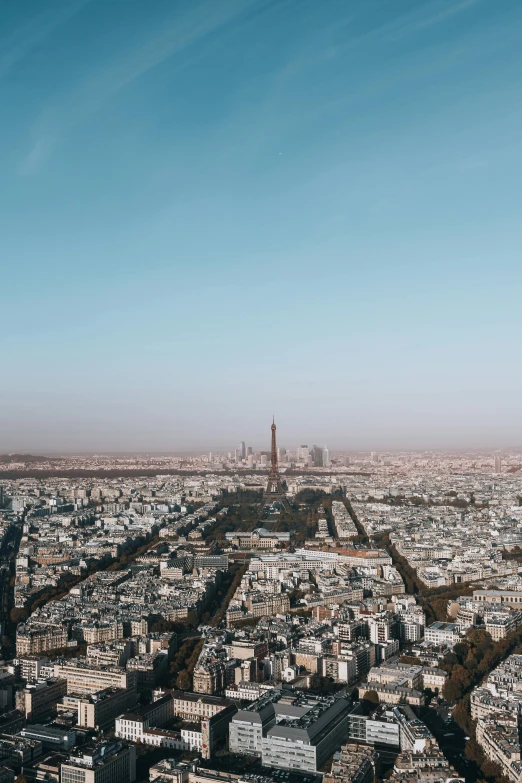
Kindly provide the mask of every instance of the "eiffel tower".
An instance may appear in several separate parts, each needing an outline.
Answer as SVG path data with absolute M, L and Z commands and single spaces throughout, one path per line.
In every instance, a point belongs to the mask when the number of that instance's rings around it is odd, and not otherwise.
M 276 439 L 276 427 L 274 419 L 271 428 L 272 433 L 271 438 L 271 466 L 263 499 L 267 503 L 278 503 L 286 509 L 291 508 L 279 473 L 278 466 Z

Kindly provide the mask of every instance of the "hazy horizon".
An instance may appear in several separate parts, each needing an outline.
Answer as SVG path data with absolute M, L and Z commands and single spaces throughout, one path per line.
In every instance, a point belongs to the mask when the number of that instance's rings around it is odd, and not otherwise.
M 303 443 L 357 451 L 520 448 L 522 444 L 520 335 L 522 172 L 520 82 L 522 75 L 522 4 L 516 0 L 321 0 L 155 0 L 103 0 L 6 0 L 0 34 L 0 96 L 6 120 L 0 128 L 0 253 L 2 260 L 0 452 L 228 451 L 240 440 L 268 450 L 272 415 L 276 415 L 279 445 L 290 448 Z
M 329 428 L 331 437 L 326 436 L 315 426 L 307 431 L 304 427 L 301 431 L 294 419 L 290 432 L 285 423 L 277 425 L 277 445 L 294 451 L 300 445 L 313 445 L 326 446 L 332 451 L 361 454 L 373 451 L 390 453 L 411 452 L 420 453 L 484 453 L 491 454 L 497 451 L 515 452 L 522 451 L 522 443 L 494 440 L 494 432 L 490 432 L 491 442 L 487 443 L 478 431 L 474 437 L 471 432 L 472 422 L 470 426 L 470 436 L 467 443 L 442 437 L 438 439 L 426 437 L 421 439 L 422 429 L 417 438 L 411 439 L 400 435 L 400 423 L 395 421 L 395 430 L 386 438 L 382 434 L 371 439 L 363 422 L 354 422 L 351 438 L 333 425 Z M 270 450 L 270 420 L 263 433 L 258 425 L 247 431 L 237 431 L 238 421 L 231 421 L 231 430 L 210 440 L 203 434 L 197 438 L 187 433 L 184 440 L 173 435 L 169 446 L 162 448 L 149 448 L 139 444 L 132 448 L 112 448 L 107 436 L 99 440 L 105 440 L 105 445 L 80 445 L 76 448 L 65 446 L 61 448 L 43 443 L 16 447 L 0 447 L 0 454 L 29 454 L 54 457 L 64 456 L 69 457 L 103 456 L 128 457 L 139 455 L 187 456 L 211 452 L 220 453 L 232 452 L 242 440 L 256 452 Z M 158 432 L 155 439 L 167 442 L 168 434 Z M 392 413 L 382 412 L 384 428 L 386 418 L 392 419 Z M 132 441 L 132 436 L 127 436 L 127 442 Z M 147 436 L 139 435 L 146 442 Z

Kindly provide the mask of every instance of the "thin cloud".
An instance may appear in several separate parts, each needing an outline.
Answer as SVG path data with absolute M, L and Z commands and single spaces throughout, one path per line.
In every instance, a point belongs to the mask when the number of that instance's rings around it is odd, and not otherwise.
M 439 24 L 451 17 L 477 5 L 482 0 L 462 0 L 458 2 L 445 3 L 445 7 L 441 8 L 441 1 L 437 0 L 438 1 L 430 6 L 425 6 L 423 15 L 414 12 L 401 17 L 396 21 L 377 29 L 375 32 L 382 34 L 386 37 L 392 39 L 399 37 L 411 35 Z
M 43 163 L 51 153 L 56 143 L 56 139 L 51 136 L 43 136 L 36 141 L 31 150 L 24 160 L 18 172 L 24 176 L 29 176 L 37 173 Z
M 69 4 L 58 13 L 45 12 L 34 18 L 15 31 L 11 37 L 0 43 L 0 49 L 2 53 L 0 57 L 0 78 L 4 77 L 12 68 L 24 59 L 27 55 L 53 32 L 76 14 L 86 5 L 89 0 L 80 0 Z
M 102 69 L 67 95 L 62 102 L 53 104 L 44 111 L 36 124 L 35 133 L 36 138 L 31 149 L 18 170 L 22 175 L 35 174 L 45 162 L 53 149 L 63 137 L 98 111 L 122 90 L 148 72 L 245 12 L 245 0 L 222 0 L 218 3 L 213 0 L 199 5 L 196 10 L 176 20 L 171 27 L 161 34 L 150 39 L 137 49 L 127 54 L 111 65 Z

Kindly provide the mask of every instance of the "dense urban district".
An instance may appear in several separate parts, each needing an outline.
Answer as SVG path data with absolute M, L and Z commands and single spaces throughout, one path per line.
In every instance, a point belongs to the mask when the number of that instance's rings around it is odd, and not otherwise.
M 45 458 L 17 455 L 0 458 L 0 612 L 2 659 L 0 671 L 0 783 L 47 781 L 59 783 L 235 783 L 366 783 L 386 779 L 403 782 L 498 781 L 522 782 L 521 738 L 522 678 L 522 478 L 518 454 L 331 454 L 327 448 L 302 446 L 293 452 L 277 448 L 275 423 L 269 452 L 256 453 L 242 442 L 234 453 L 187 458 L 166 456 Z

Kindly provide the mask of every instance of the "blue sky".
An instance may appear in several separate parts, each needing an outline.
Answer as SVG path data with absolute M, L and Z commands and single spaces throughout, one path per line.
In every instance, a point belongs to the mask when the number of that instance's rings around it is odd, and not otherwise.
M 0 30 L 0 255 L 2 269 L 0 423 L 0 450 L 167 450 L 229 447 L 242 438 L 261 447 L 275 412 L 283 445 L 313 442 L 354 449 L 522 446 L 521 361 L 522 4 L 515 0 L 83 0 L 5 0 Z

